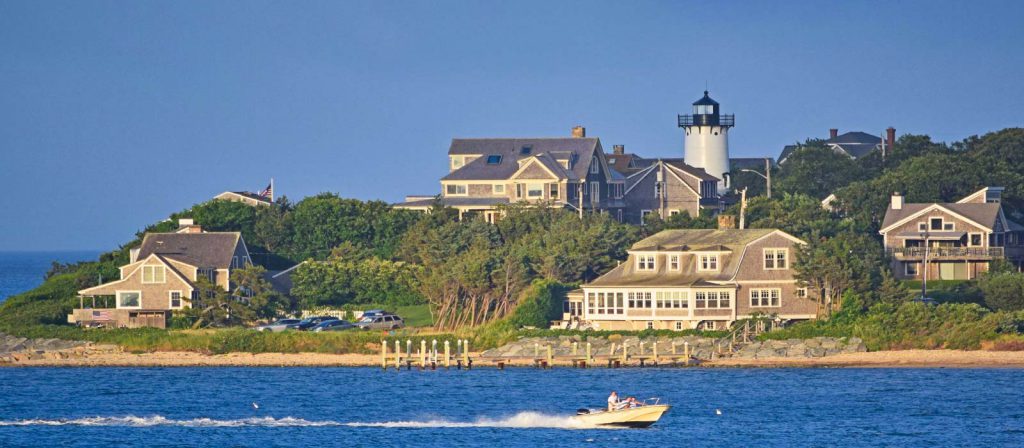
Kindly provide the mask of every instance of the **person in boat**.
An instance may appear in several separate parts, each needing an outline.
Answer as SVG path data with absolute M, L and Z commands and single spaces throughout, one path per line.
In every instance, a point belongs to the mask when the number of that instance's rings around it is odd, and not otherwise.
M 613 411 L 618 409 L 619 402 L 618 397 L 616 391 L 612 391 L 607 400 L 608 406 L 608 411 Z

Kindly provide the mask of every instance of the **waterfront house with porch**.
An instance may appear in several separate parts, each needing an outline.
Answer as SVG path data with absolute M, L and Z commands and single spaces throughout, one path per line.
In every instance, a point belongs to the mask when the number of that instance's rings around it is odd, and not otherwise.
M 1009 261 L 1019 269 L 1024 258 L 1024 226 L 1007 219 L 1002 206 L 1002 187 L 986 187 L 954 203 L 906 203 L 902 194 L 893 194 L 880 230 L 886 252 L 891 258 L 891 268 L 896 278 L 912 280 L 917 279 L 970 280 L 987 271 L 992 260 L 1002 259 Z
M 79 305 L 68 317 L 69 323 L 92 326 L 99 325 L 110 327 L 153 327 L 164 328 L 171 311 L 190 307 L 198 294 L 197 280 L 203 278 L 227 291 L 233 291 L 230 279 L 232 270 L 250 265 L 250 256 L 240 232 L 206 232 L 189 220 L 182 220 L 179 231 L 172 233 L 147 233 L 139 248 L 130 250 L 130 262 L 120 268 L 120 279 L 78 291 Z
M 725 329 L 734 321 L 758 314 L 774 316 L 783 320 L 808 320 L 817 316 L 817 303 L 807 297 L 806 290 L 797 285 L 792 264 L 798 248 L 804 242 L 778 229 L 683 229 L 662 231 L 633 245 L 625 262 L 593 281 L 570 293 L 566 303 L 563 327 L 588 327 L 601 330 L 686 329 Z

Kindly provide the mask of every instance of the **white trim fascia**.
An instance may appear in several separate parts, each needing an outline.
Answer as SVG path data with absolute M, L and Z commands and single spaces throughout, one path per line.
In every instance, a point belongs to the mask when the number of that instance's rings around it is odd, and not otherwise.
M 556 180 L 560 180 L 562 178 L 550 170 L 546 165 L 542 163 L 537 159 L 537 155 L 533 155 L 526 160 L 526 162 L 521 165 L 518 170 L 511 175 L 508 179 L 511 180 L 518 180 L 518 176 L 527 168 L 532 164 L 536 163 L 538 165 L 542 168 Z M 542 180 L 540 179 L 523 179 L 526 180 Z
M 675 172 L 677 169 L 668 164 L 664 165 L 669 168 L 667 171 L 688 189 L 699 198 L 702 197 L 700 193 L 695 190 L 687 183 L 680 177 Z M 701 181 L 698 177 L 698 183 Z
M 957 201 L 956 203 L 961 204 L 966 203 L 970 203 L 972 199 L 981 194 L 986 193 L 989 187 L 985 187 L 973 193 L 972 193 Z
M 626 189 L 623 195 L 624 196 L 628 195 L 631 191 L 651 173 L 658 164 L 654 164 L 644 170 L 634 174 L 633 176 L 644 173 L 640 178 L 633 182 L 633 183 L 630 187 Z

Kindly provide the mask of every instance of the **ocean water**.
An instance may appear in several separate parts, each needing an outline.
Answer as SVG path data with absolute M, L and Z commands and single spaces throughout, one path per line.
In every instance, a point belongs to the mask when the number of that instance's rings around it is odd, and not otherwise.
M 369 368 L 0 368 L 0 447 L 71 446 L 230 446 L 253 447 L 338 446 L 485 446 L 505 448 L 547 446 L 1024 446 L 1024 406 L 1020 392 L 1024 369 L 603 369 L 573 370 L 493 369 L 384 372 Z M 612 389 L 623 395 L 658 397 L 674 406 L 658 424 L 648 429 L 600 429 L 579 427 L 569 418 L 579 406 L 601 406 Z
M 99 256 L 99 251 L 55 251 L 51 252 L 0 252 L 0 302 L 12 295 L 34 288 L 43 282 L 44 276 L 49 269 L 53 261 L 67 263 L 90 260 L 94 260 Z

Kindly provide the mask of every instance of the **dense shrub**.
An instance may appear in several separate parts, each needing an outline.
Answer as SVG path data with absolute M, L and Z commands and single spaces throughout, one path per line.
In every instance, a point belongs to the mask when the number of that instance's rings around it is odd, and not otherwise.
M 546 328 L 552 320 L 556 320 L 561 317 L 563 304 L 570 287 L 556 281 L 542 279 L 536 281 L 526 290 L 509 319 L 510 323 L 518 327 L 528 327 Z
M 1015 311 L 1024 309 L 1024 274 L 1009 272 L 1003 272 L 984 276 L 980 282 L 980 287 L 983 293 L 985 303 L 990 309 L 999 310 Z

